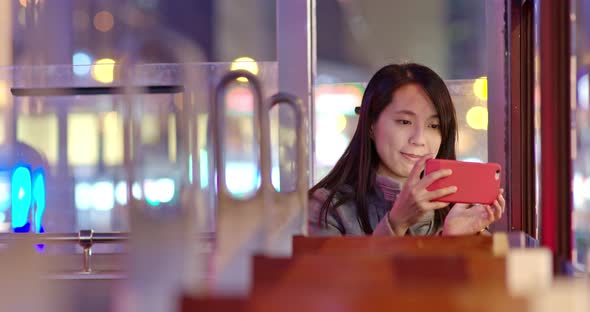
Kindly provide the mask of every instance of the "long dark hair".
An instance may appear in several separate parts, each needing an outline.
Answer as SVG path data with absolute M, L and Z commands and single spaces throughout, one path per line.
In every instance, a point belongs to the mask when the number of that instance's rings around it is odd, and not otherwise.
M 353 138 L 343 154 L 329 173 L 308 191 L 310 198 L 317 189 L 324 188 L 330 191 L 328 198 L 321 207 L 320 219 L 322 224 L 326 226 L 328 212 L 349 201 L 354 201 L 356 205 L 358 220 L 365 234 L 370 234 L 374 231 L 369 222 L 367 199 L 368 193 L 373 191 L 376 177 L 376 173 L 380 160 L 376 150 L 375 144 L 370 135 L 370 129 L 387 105 L 391 103 L 394 92 L 403 86 L 410 84 L 417 84 L 424 89 L 433 103 L 440 119 L 441 145 L 435 158 L 446 159 L 456 159 L 455 148 L 457 137 L 457 126 L 455 109 L 447 87 L 441 78 L 431 69 L 423 65 L 412 63 L 405 64 L 393 64 L 385 66 L 376 72 L 369 82 L 365 90 L 360 108 L 359 119 Z M 450 207 L 435 210 L 435 221 L 437 225 L 442 224 Z M 332 204 L 337 193 L 337 200 Z

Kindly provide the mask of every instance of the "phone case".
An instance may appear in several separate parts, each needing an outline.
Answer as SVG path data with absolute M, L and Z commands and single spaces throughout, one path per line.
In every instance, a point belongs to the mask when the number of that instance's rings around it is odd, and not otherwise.
M 459 189 L 454 193 L 435 200 L 439 201 L 452 203 L 491 204 L 498 197 L 500 185 L 500 181 L 501 165 L 494 163 L 479 163 L 440 159 L 431 159 L 426 161 L 425 175 L 443 169 L 451 169 L 453 172 L 450 176 L 439 179 L 433 182 L 426 190 L 432 191 L 449 186 L 455 186 Z

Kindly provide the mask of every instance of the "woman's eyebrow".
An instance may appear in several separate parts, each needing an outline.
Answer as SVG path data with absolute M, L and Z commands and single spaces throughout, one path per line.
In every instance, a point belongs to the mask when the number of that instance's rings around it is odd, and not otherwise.
M 411 115 L 415 116 L 417 114 L 412 111 L 408 110 L 400 110 L 398 111 L 394 111 L 395 114 L 404 114 Z
M 399 111 L 394 111 L 394 114 L 404 114 L 414 116 L 418 115 L 414 112 L 409 110 L 397 110 Z M 436 113 L 432 115 L 427 119 L 440 119 L 440 118 L 439 114 Z

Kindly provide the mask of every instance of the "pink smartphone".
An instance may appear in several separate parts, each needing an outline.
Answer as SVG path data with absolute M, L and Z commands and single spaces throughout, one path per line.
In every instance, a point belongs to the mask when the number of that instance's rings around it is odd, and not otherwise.
M 440 159 L 431 159 L 426 161 L 425 171 L 425 175 L 443 169 L 450 169 L 454 172 L 449 176 L 437 180 L 427 187 L 427 190 L 431 191 L 450 186 L 455 186 L 459 189 L 454 193 L 435 200 L 439 201 L 452 203 L 491 204 L 499 195 L 501 166 L 495 163 L 479 163 Z

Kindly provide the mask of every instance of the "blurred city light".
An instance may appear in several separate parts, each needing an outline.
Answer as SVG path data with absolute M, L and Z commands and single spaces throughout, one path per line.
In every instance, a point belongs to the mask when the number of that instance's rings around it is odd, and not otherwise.
M 146 180 L 144 184 L 144 191 L 146 200 L 149 204 L 153 205 L 157 205 L 161 203 L 167 203 L 171 201 L 174 197 L 175 193 L 175 185 L 173 180 L 169 178 L 163 178 L 155 180 Z
M 237 113 L 252 114 L 253 110 L 254 102 L 254 97 L 252 92 L 249 87 L 241 86 L 235 86 L 230 89 L 227 93 L 226 97 L 227 107 L 228 112 Z
M 79 76 L 83 76 L 87 75 L 90 71 L 91 70 L 92 60 L 90 56 L 87 53 L 83 52 L 75 52 L 72 57 L 73 71 L 75 75 Z
M 318 133 L 316 137 L 317 142 L 316 145 L 316 158 L 317 162 L 321 165 L 331 165 L 335 164 L 345 150 L 349 143 L 349 138 L 342 133 L 330 133 L 330 131 L 323 131 L 320 133 L 318 128 Z
M 24 8 L 26 8 L 28 4 L 28 2 L 34 2 L 34 5 L 40 4 L 39 3 L 40 0 L 19 0 L 20 5 Z
M 355 115 L 354 108 L 361 105 L 363 90 L 362 86 L 358 84 L 341 84 L 331 85 L 325 84 L 317 87 L 316 90 L 316 113 L 321 114 L 325 113 L 332 114 L 339 114 L 353 116 Z
M 102 32 L 107 32 L 111 30 L 113 28 L 114 24 L 114 20 L 113 16 L 110 12 L 106 11 L 99 11 L 95 16 L 93 20 L 93 23 L 96 29 Z
M 8 107 L 7 106 L 8 102 L 11 97 L 10 98 L 9 91 L 9 85 L 7 81 L 5 80 L 0 80 L 0 108 Z
M 488 111 L 486 107 L 480 106 L 474 106 L 469 109 L 466 115 L 466 119 L 468 126 L 474 129 L 479 130 L 487 130 L 488 124 Z
M 103 83 L 112 83 L 114 79 L 114 68 L 116 63 L 113 59 L 107 58 L 102 58 L 104 59 L 97 60 L 92 67 L 92 77 L 97 81 Z
M 584 109 L 588 109 L 589 107 L 589 91 L 590 86 L 589 81 L 589 75 L 587 74 L 583 74 L 585 75 L 581 76 L 577 83 L 578 101 L 578 106 Z
M 257 62 L 253 59 L 249 57 L 240 57 L 238 58 L 237 58 L 232 62 L 230 70 L 234 71 L 235 70 L 245 70 L 255 75 L 257 75 L 259 70 Z M 239 78 L 238 77 L 238 81 L 243 82 L 247 82 L 247 79 L 243 77 Z
M 92 208 L 93 204 L 93 188 L 92 184 L 83 182 L 75 185 L 74 195 L 75 205 L 77 210 L 88 210 Z
M 228 162 L 226 164 L 226 173 L 225 171 L 227 189 L 234 197 L 243 197 L 255 190 L 259 182 L 259 176 L 257 166 L 256 164 L 247 162 Z
M 0 212 L 3 212 L 7 210 L 10 205 L 11 196 L 11 191 L 10 189 L 11 185 L 9 181 L 6 177 L 2 176 L 0 176 Z
M 114 187 L 112 182 L 108 181 L 102 181 L 94 184 L 93 195 L 93 209 L 100 211 L 107 211 L 113 209 L 114 205 Z
M 35 233 L 42 233 L 43 231 L 42 224 L 43 216 L 46 206 L 46 190 L 45 175 L 43 169 L 39 168 L 33 174 L 33 201 L 35 209 L 34 214 L 34 219 Z
M 477 79 L 476 79 L 473 85 L 473 91 L 476 96 L 477 97 L 482 100 L 487 100 L 487 77 L 481 77 Z
M 199 151 L 200 163 L 200 186 L 203 190 L 205 188 L 209 185 L 208 177 L 209 179 L 208 168 L 209 168 L 208 161 L 208 154 L 206 149 L 200 149 Z
M 12 226 L 13 229 L 25 226 L 28 221 L 29 210 L 32 202 L 32 188 L 31 173 L 29 169 L 23 166 L 15 167 L 11 180 L 11 184 Z

